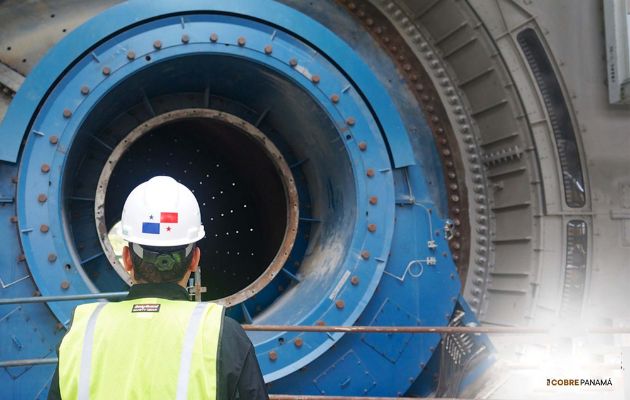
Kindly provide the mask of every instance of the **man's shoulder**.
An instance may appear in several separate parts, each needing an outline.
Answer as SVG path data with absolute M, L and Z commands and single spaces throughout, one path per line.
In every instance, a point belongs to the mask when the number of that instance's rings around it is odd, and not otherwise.
M 237 321 L 230 317 L 224 315 L 221 337 L 221 341 L 224 343 L 228 343 L 233 346 L 236 346 L 241 348 L 248 349 L 252 344 L 244 329 L 242 327 Z

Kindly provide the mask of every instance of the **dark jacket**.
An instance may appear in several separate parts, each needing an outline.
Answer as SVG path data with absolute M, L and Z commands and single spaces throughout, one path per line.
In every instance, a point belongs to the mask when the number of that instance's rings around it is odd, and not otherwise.
M 255 354 L 253 345 L 240 325 L 234 320 L 228 317 L 224 317 L 219 339 L 217 374 L 217 400 L 245 399 L 250 400 L 268 399 L 266 388 Z M 132 286 L 126 300 L 155 297 L 171 300 L 177 300 L 188 301 L 188 292 L 176 283 L 162 283 L 160 284 L 137 284 Z M 49 400 L 61 399 L 57 366 L 53 378 L 48 396 Z

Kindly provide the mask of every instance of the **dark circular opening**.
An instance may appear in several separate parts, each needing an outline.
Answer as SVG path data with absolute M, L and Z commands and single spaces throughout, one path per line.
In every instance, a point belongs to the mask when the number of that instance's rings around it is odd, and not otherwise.
M 265 272 L 277 253 L 283 241 L 287 224 L 287 202 L 281 177 L 275 165 L 258 140 L 251 137 L 236 125 L 213 119 L 192 117 L 162 124 L 148 130 L 130 146 L 117 162 L 111 174 L 105 197 L 105 217 L 108 230 L 119 221 L 126 196 L 134 187 L 156 175 L 169 175 L 191 189 L 198 200 L 207 237 L 198 243 L 201 253 L 202 286 L 208 288 L 204 298 L 213 299 L 223 298 L 238 292 L 252 283 Z

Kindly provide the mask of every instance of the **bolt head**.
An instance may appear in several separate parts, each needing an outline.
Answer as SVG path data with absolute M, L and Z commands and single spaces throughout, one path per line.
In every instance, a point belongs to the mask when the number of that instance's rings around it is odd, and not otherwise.
M 266 45 L 264 49 L 264 53 L 268 55 L 272 54 L 273 50 L 272 46 L 270 45 Z
M 66 290 L 70 287 L 70 282 L 66 280 L 62 281 L 60 285 L 61 289 Z
M 153 43 L 153 47 L 158 50 L 162 48 L 162 42 L 159 40 L 155 40 Z
M 373 177 L 375 174 L 374 169 L 370 168 L 368 170 L 367 168 L 366 175 L 369 177 Z
M 356 121 L 354 117 L 348 117 L 346 120 L 346 124 L 350 126 L 354 126 L 356 123 Z
M 103 67 L 102 72 L 103 75 L 108 76 L 111 74 L 111 68 L 106 66 L 107 67 Z
M 58 137 L 55 135 L 54 135 L 49 138 L 49 140 L 50 144 L 55 145 L 58 143 Z
M 243 46 L 246 44 L 246 39 L 242 36 L 237 39 L 237 44 L 242 47 Z
M 127 59 L 130 60 L 134 60 L 136 56 L 135 52 L 133 51 L 128 51 L 127 54 Z
M 368 231 L 372 233 L 376 232 L 377 228 L 376 224 L 369 224 L 368 227 Z
M 84 85 L 83 85 L 80 90 L 81 94 L 86 95 L 88 95 L 90 92 L 90 90 L 88 86 Z
M 10 218 L 10 222 L 13 223 L 17 223 L 18 219 L 17 216 L 11 216 Z
M 330 98 L 333 103 L 336 104 L 340 101 L 340 99 L 339 95 L 335 94 L 332 94 Z
M 344 300 L 340 299 L 335 302 L 335 304 L 336 308 L 341 310 L 341 309 L 345 308 L 345 304 Z
M 214 43 L 216 43 L 218 40 L 218 35 L 216 33 L 212 33 L 210 36 L 210 41 Z
M 358 276 L 353 276 L 350 281 L 353 286 L 357 286 L 359 284 L 360 280 Z
M 362 141 L 362 142 L 359 143 L 358 146 L 361 151 L 366 151 L 367 147 L 367 143 Z
M 314 84 L 318 84 L 320 82 L 320 78 L 321 79 L 319 75 L 312 75 L 311 80 Z
M 66 109 L 63 110 L 63 117 L 66 118 L 70 118 L 72 116 L 72 112 L 71 110 L 66 108 Z
M 297 348 L 301 348 L 303 344 L 303 339 L 299 337 L 294 340 L 294 346 Z
M 45 224 L 41 224 L 43 225 L 40 225 L 40 231 L 43 233 L 47 233 L 49 230 L 49 226 Z
M 52 263 L 56 261 L 57 259 L 57 255 L 53 253 L 50 253 L 48 256 L 48 261 Z
M 369 203 L 372 205 L 376 205 L 378 203 L 378 199 L 377 196 L 371 196 L 369 200 Z
M 41 171 L 44 173 L 48 173 L 50 170 L 50 166 L 48 164 L 44 163 L 41 167 Z
M 292 57 L 289 61 L 289 65 L 292 67 L 296 67 L 298 64 L 298 63 L 297 59 L 293 58 Z
M 181 38 L 181 42 L 185 44 L 189 43 L 190 39 L 189 35 L 187 34 L 183 34 Z
M 368 260 L 370 258 L 370 254 L 369 251 L 365 250 L 364 249 L 361 253 L 361 257 L 365 260 Z
M 43 203 L 47 201 L 47 195 L 42 193 L 38 195 L 38 201 L 41 203 Z

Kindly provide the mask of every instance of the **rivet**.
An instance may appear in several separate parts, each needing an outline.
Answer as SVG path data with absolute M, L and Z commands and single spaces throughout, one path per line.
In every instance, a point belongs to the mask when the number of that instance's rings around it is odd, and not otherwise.
M 311 76 L 311 80 L 314 84 L 318 84 L 320 81 L 320 76 L 318 75 L 313 75 Z
M 351 10 L 355 10 L 357 7 L 355 3 L 352 2 L 348 4 L 348 8 Z
M 214 43 L 216 43 L 218 40 L 218 35 L 216 33 L 212 33 L 210 36 L 210 41 Z
M 345 303 L 344 300 L 340 299 L 335 302 L 336 308 L 341 310 L 342 309 L 345 307 Z
M 373 177 L 375 174 L 374 169 L 370 168 L 368 170 L 367 168 L 366 175 L 369 177 Z
M 127 59 L 130 60 L 134 60 L 136 56 L 135 52 L 130 50 L 130 51 L 127 52 Z
M 350 281 L 353 286 L 357 286 L 358 285 L 360 281 L 359 277 L 355 275 L 355 276 L 352 277 Z
M 17 216 L 11 216 L 10 218 L 10 222 L 13 223 L 17 223 L 18 219 Z
M 182 43 L 186 44 L 189 43 L 190 39 L 189 35 L 187 34 L 183 34 L 181 38 Z
M 403 67 L 404 70 L 408 72 L 411 71 L 412 68 L 410 64 L 405 64 Z
M 452 247 L 457 250 L 459 250 L 461 248 L 461 244 L 459 242 L 455 241 L 453 242 L 451 242 Z
M 41 167 L 41 171 L 44 173 L 48 173 L 50 170 L 50 166 L 48 164 L 44 163 Z
M 456 190 L 458 189 L 458 185 L 455 183 L 451 183 L 449 186 L 450 189 L 452 190 Z
M 369 203 L 372 205 L 376 205 L 378 201 L 378 200 L 377 196 L 371 196 L 369 199 Z
M 453 172 L 449 172 L 448 175 L 449 179 L 453 180 L 456 179 L 456 174 Z
M 43 233 L 47 233 L 49 230 L 49 226 L 45 224 L 41 224 L 43 225 L 40 225 L 40 231 Z
M 103 75 L 108 76 L 110 75 L 111 71 L 111 69 L 110 68 L 106 66 L 107 67 L 103 67 L 102 72 Z
M 346 119 L 346 124 L 350 126 L 354 126 L 356 123 L 356 122 L 355 118 L 351 116 Z
M 335 94 L 333 94 L 330 98 L 333 103 L 337 104 L 340 100 L 340 99 L 339 95 Z
M 80 89 L 81 94 L 86 95 L 88 95 L 90 91 L 89 87 L 85 85 L 83 85 Z
M 292 67 L 296 67 L 298 64 L 298 63 L 297 59 L 293 58 L 292 57 L 289 61 L 289 65 Z
M 301 348 L 303 344 L 303 339 L 298 337 L 294 340 L 294 344 L 296 348 Z
M 369 27 L 373 26 L 374 22 L 374 20 L 370 18 L 367 18 L 366 21 L 366 25 Z
M 58 143 L 58 137 L 55 135 L 54 135 L 49 138 L 49 142 L 54 145 Z
M 369 224 L 368 227 L 368 231 L 372 233 L 374 233 L 377 229 L 377 228 L 376 224 Z
M 17 260 L 18 262 L 22 262 L 25 261 L 26 258 L 24 253 L 22 253 L 17 256 Z
M 70 118 L 72 116 L 72 112 L 71 110 L 66 108 L 66 109 L 63 110 L 63 117 L 66 118 Z
M 364 250 L 361 252 L 361 256 L 364 260 L 368 260 L 370 257 L 370 252 L 366 250 Z
M 43 203 L 47 201 L 47 195 L 42 193 L 38 195 L 38 201 L 41 203 Z
M 66 280 L 65 280 L 63 281 L 62 281 L 60 285 L 61 289 L 66 290 L 69 288 L 70 284 L 70 282 Z
M 48 256 L 48 261 L 52 263 L 56 261 L 57 259 L 57 255 L 53 253 L 50 253 Z
M 451 198 L 451 201 L 455 202 L 459 202 L 460 199 L 458 195 L 453 195 L 449 198 Z
M 326 322 L 321 320 L 318 320 L 316 323 L 317 326 L 325 326 L 326 324 Z
M 273 50 L 272 46 L 270 45 L 266 45 L 268 46 L 265 46 L 264 50 L 265 54 L 269 55 L 272 54 Z
M 153 47 L 158 50 L 162 48 L 162 42 L 159 40 L 155 40 L 153 43 Z
M 246 43 L 246 39 L 242 36 L 238 38 L 237 42 L 239 46 L 244 46 Z
M 55 325 L 56 330 L 60 331 L 61 330 L 65 327 L 64 326 L 61 322 L 57 322 Z

